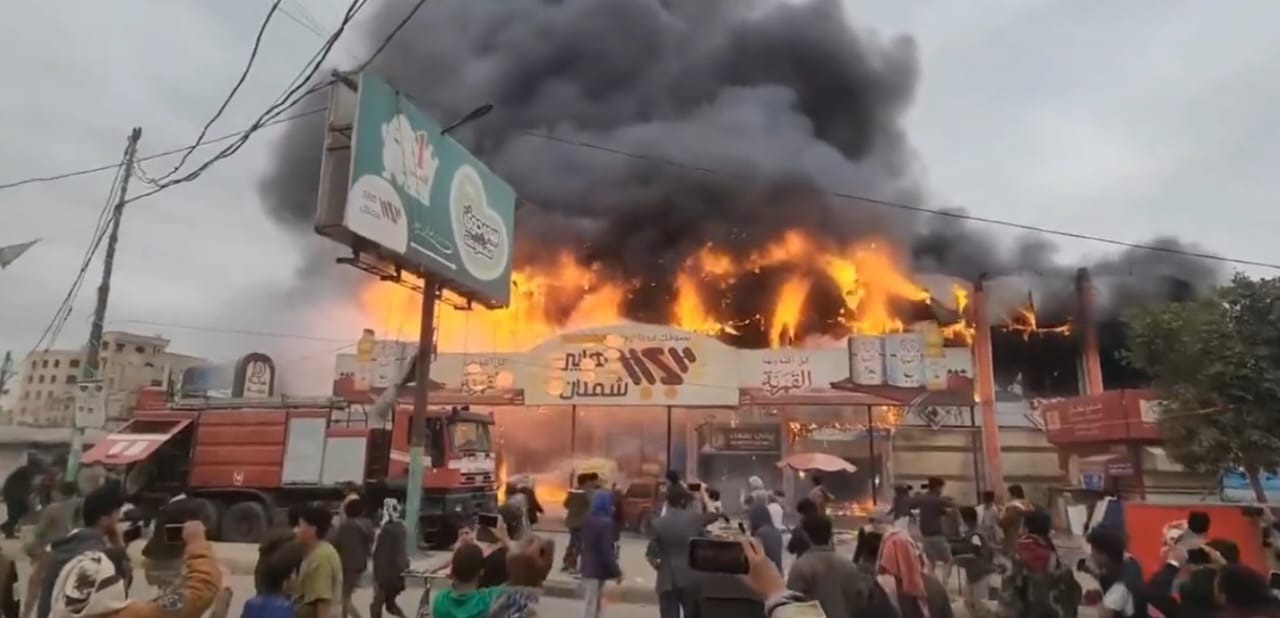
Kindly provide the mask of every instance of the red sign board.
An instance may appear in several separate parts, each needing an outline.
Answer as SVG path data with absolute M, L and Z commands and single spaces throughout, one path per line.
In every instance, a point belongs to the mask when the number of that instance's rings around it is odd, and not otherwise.
M 1041 407 L 1048 440 L 1054 444 L 1142 440 L 1159 440 L 1160 436 L 1156 420 L 1160 403 L 1153 392 L 1145 390 L 1115 390 L 1097 394 L 1046 402 Z

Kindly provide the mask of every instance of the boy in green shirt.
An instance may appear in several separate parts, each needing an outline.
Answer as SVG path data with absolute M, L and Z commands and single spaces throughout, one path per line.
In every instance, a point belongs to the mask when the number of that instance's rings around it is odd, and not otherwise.
M 432 618 L 483 618 L 488 616 L 493 599 L 505 590 L 504 586 L 485 588 L 478 588 L 485 560 L 484 551 L 475 542 L 464 542 L 459 544 L 452 557 L 450 576 L 452 584 L 451 589 L 442 591 L 436 595 L 431 604 Z
M 326 540 L 332 521 L 332 514 L 327 508 L 313 504 L 302 508 L 295 534 L 297 539 L 305 548 L 306 553 L 299 570 L 296 595 L 293 600 L 297 618 L 329 618 L 331 610 L 341 597 L 342 583 L 342 568 L 340 558 L 335 548 Z

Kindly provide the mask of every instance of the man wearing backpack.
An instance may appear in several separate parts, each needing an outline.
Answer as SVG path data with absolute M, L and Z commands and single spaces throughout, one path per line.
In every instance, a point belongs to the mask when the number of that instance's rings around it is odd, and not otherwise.
M 1071 567 L 1063 562 L 1049 536 L 1052 524 L 1050 515 L 1041 509 L 1027 512 L 1023 520 L 1024 533 L 1016 540 L 1011 558 L 1012 566 L 1002 585 L 1001 615 L 1023 618 L 1076 618 L 1083 593 Z

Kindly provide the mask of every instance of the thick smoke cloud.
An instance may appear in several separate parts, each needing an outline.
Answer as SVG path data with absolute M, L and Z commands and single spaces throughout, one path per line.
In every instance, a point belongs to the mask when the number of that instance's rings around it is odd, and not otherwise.
M 563 249 L 618 275 L 667 290 L 674 272 L 691 252 L 708 243 L 742 254 L 795 227 L 840 243 L 872 236 L 892 241 L 917 270 L 974 279 L 978 274 L 1020 274 L 1069 283 L 1077 266 L 1056 262 L 1052 244 L 1040 237 L 1010 244 L 957 219 L 931 217 L 831 196 L 839 192 L 915 204 L 930 203 L 923 172 L 903 125 L 921 74 L 915 43 L 909 36 L 885 37 L 853 25 L 836 0 L 797 2 L 731 0 L 431 0 L 377 60 L 372 68 L 446 122 L 486 102 L 497 111 L 456 135 L 517 188 L 523 199 L 517 214 L 517 261 L 526 264 L 548 259 Z M 322 129 L 318 117 L 290 125 L 260 189 L 272 219 L 309 237 L 318 176 Z M 1103 296 L 1117 305 L 1201 289 L 1218 275 L 1202 263 L 1159 253 L 1125 252 L 1094 264 L 1099 281 L 1116 282 Z M 363 18 L 370 43 L 380 42 L 408 9 L 399 3 L 375 3 Z M 659 292 L 633 297 L 627 311 L 636 318 L 650 317 L 668 300 Z M 738 294 L 734 312 L 759 310 Z M 308 252 L 324 242 L 305 237 Z

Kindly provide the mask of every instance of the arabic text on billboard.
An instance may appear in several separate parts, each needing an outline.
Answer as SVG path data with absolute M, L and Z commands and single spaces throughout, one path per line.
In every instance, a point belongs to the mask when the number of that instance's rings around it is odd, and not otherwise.
M 682 406 L 736 406 L 739 399 L 735 350 L 712 338 L 664 327 L 634 324 L 564 334 L 540 345 L 529 354 L 532 362 L 524 387 L 526 402 L 532 405 L 582 404 Z
M 441 134 L 439 124 L 389 85 L 366 72 L 360 79 L 352 148 L 350 182 L 343 223 L 348 230 L 403 258 L 396 260 L 409 269 L 445 279 L 466 294 L 492 306 L 504 306 L 509 303 L 515 197 L 513 189 L 449 136 Z

